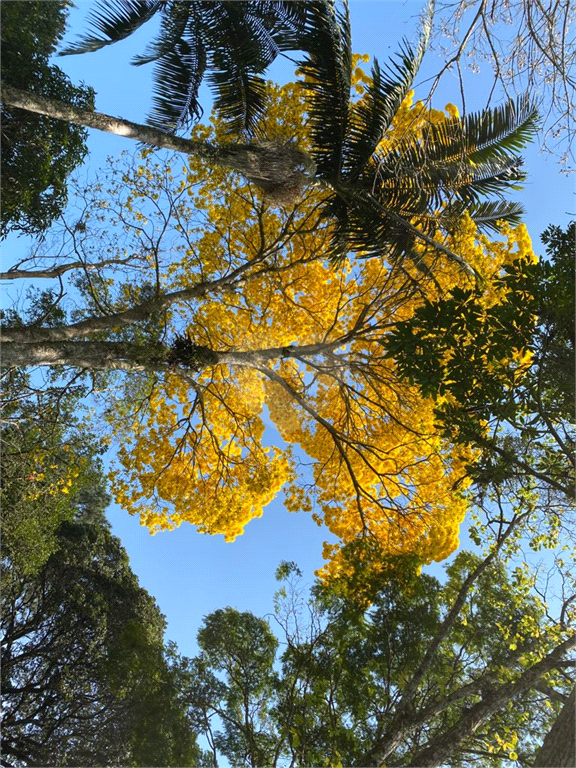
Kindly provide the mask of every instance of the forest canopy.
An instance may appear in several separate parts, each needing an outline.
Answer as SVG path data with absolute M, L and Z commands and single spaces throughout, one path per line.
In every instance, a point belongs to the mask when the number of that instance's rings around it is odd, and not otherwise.
M 345 544 L 359 538 L 372 537 L 385 554 L 416 553 L 424 563 L 445 558 L 458 546 L 458 528 L 466 512 L 467 465 L 475 460 L 473 447 L 447 441 L 437 426 L 434 400 L 400 376 L 387 340 L 390 334 L 422 306 L 458 289 L 474 291 L 481 312 L 497 305 L 509 306 L 507 280 L 520 276 L 537 260 L 524 225 L 508 229 L 504 241 L 481 235 L 472 219 L 464 214 L 451 233 L 437 231 L 436 238 L 458 252 L 482 282 L 481 286 L 455 262 L 425 245 L 415 247 L 413 260 L 345 259 L 335 263 L 325 257 L 332 225 L 318 214 L 325 191 L 312 188 L 302 201 L 280 210 L 240 177 L 221 170 L 208 173 L 202 160 L 161 159 L 147 148 L 133 159 L 126 157 L 111 167 L 109 178 L 84 194 L 78 222 L 55 233 L 62 258 L 91 268 L 70 270 L 82 300 L 72 322 L 53 329 L 5 330 L 5 340 L 26 340 L 15 353 L 34 363 L 78 364 L 87 369 L 125 369 L 118 392 L 108 385 L 107 417 L 112 438 L 119 441 L 117 470 L 110 476 L 117 501 L 153 531 L 189 522 L 231 540 L 284 488 L 287 509 L 309 511 Z M 294 139 L 306 147 L 305 109 L 298 86 L 268 86 L 269 106 L 264 129 L 279 142 Z M 457 109 L 429 110 L 409 93 L 383 142 L 390 146 L 410 132 L 417 138 L 427 124 L 449 121 Z M 486 353 L 499 356 L 495 381 L 502 388 L 519 380 L 529 365 L 531 354 L 510 335 L 504 346 Z M 194 129 L 197 139 L 221 141 L 223 124 L 215 118 L 211 126 Z M 298 463 L 310 461 L 312 481 L 299 475 Z M 355 76 L 361 102 L 366 77 L 358 67 Z M 338 547 L 325 547 L 327 556 L 338 571 Z M 57 245 L 55 239 L 38 254 L 46 261 Z M 269 418 L 282 442 L 264 429 Z
M 528 61 L 543 63 L 539 40 L 572 14 L 563 2 L 535 15 L 524 0 L 506 0 L 504 12 L 482 1 L 438 2 L 443 14 L 455 7 L 453 25 L 470 21 L 465 38 L 418 101 L 414 83 L 430 41 L 449 28 L 426 2 L 415 43 L 404 42 L 388 64 L 354 53 L 347 2 L 202 2 L 114 0 L 94 3 L 84 35 L 62 53 L 90 53 L 123 40 L 144 26 L 156 35 L 133 63 L 154 63 L 152 109 L 145 125 L 96 111 L 90 86 L 76 86 L 48 59 L 62 37 L 69 3 L 3 3 L 3 46 L 9 45 L 2 87 L 3 143 L 15 150 L 2 180 L 5 229 L 38 236 L 19 242 L 8 233 L 11 262 L 0 274 L 14 303 L 2 311 L 2 600 L 3 768 L 37 765 L 241 765 L 245 768 L 368 765 L 529 768 L 574 765 L 574 515 L 574 222 L 551 221 L 540 237 L 515 196 L 528 176 L 520 150 L 545 131 L 534 102 L 535 80 L 519 93 L 519 37 L 494 61 L 497 83 L 506 84 L 498 61 L 511 62 L 514 98 L 472 113 L 467 107 L 460 63 L 471 40 L 490 45 L 498 31 L 486 27 L 516 7 L 529 28 Z M 284 547 L 285 522 L 326 539 L 322 550 L 300 535 L 297 559 L 314 549 L 315 581 L 306 584 L 296 562 L 281 562 L 273 614 L 216 594 L 245 567 L 264 578 L 262 562 Z M 84 159 L 86 128 L 141 143 L 71 177 Z M 140 533 L 134 567 L 178 615 L 178 645 L 163 639 L 167 621 L 130 566 L 127 550 Z M 551 47 L 552 89 L 569 87 L 565 28 Z M 449 70 L 460 75 L 461 107 L 437 99 L 439 77 Z M 282 86 L 263 78 L 278 56 L 297 79 Z M 213 90 L 215 111 L 203 122 L 203 82 Z M 130 533 L 121 542 L 110 530 L 117 517 Z M 568 100 L 559 104 L 560 120 L 571 122 Z M 191 529 L 222 539 L 187 537 Z M 262 550 L 262 531 L 275 533 Z

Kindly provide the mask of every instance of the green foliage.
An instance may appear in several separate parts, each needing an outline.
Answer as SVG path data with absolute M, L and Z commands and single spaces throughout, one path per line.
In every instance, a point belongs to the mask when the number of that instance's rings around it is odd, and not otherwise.
M 236 766 L 376 765 L 383 736 L 401 730 L 397 745 L 386 760 L 386 765 L 407 765 L 429 742 L 466 718 L 470 708 L 515 680 L 562 637 L 548 623 L 544 602 L 531 591 L 529 573 L 520 567 L 510 571 L 498 559 L 484 568 L 449 624 L 446 620 L 469 575 L 482 565 L 482 557 L 462 551 L 448 567 L 445 584 L 428 575 L 417 575 L 412 562 L 394 567 L 404 578 L 380 576 L 375 580 L 368 605 L 361 605 L 336 581 L 329 586 L 317 583 L 308 599 L 303 599 L 295 563 L 281 563 L 277 575 L 288 584 L 278 595 L 275 615 L 283 646 L 279 672 L 275 655 L 277 644 L 264 620 L 227 608 L 207 616 L 197 637 L 203 653 L 188 663 L 191 717 L 213 747 L 213 763 L 222 755 Z M 522 753 L 522 765 L 529 765 L 535 748 L 559 709 L 559 703 L 531 687 L 503 706 L 476 729 L 465 730 L 463 742 L 454 746 L 449 765 L 497 767 L 507 765 L 512 752 Z M 425 670 L 406 709 L 398 720 L 399 700 L 419 669 Z M 552 674 L 544 682 L 564 696 L 571 680 Z M 430 648 L 439 636 L 441 640 L 429 659 Z
M 66 179 L 71 172 L 80 165 L 86 153 L 86 130 L 68 123 L 2 106 L 2 167 L 1 171 L 2 203 L 2 237 L 14 230 L 34 235 L 42 234 L 61 213 L 67 202 Z M 78 107 L 93 108 L 94 92 L 90 87 L 72 85 L 69 79 L 58 67 L 47 64 L 64 32 L 69 2 L 25 2 L 18 0 L 1 4 L 2 38 L 2 78 L 5 83 L 20 89 L 59 99 Z
M 484 483 L 527 474 L 572 498 L 574 435 L 569 423 L 573 416 L 574 388 L 574 223 L 565 230 L 551 226 L 542 237 L 551 258 L 530 264 L 518 259 L 506 266 L 495 287 L 506 292 L 505 300 L 487 309 L 473 290 L 456 289 L 437 301 L 426 301 L 411 319 L 399 323 L 387 340 L 387 347 L 401 374 L 438 402 L 437 415 L 448 438 L 482 449 L 481 461 L 469 469 L 478 481 Z M 488 426 L 495 430 L 491 438 Z
M 222 732 L 211 737 L 212 742 L 235 765 L 263 766 L 271 764 L 275 742 L 268 728 L 269 715 L 268 710 L 272 700 L 276 678 L 273 668 L 278 642 L 265 621 L 247 612 L 241 613 L 229 607 L 215 612 L 206 617 L 197 637 L 202 653 L 193 666 L 199 679 L 191 678 L 190 685 L 193 707 L 196 711 L 195 722 L 206 724 L 209 712 L 217 711 L 225 725 Z M 217 680 L 217 673 L 223 673 L 224 681 Z
M 306 12 L 304 4 L 280 1 L 264 2 L 253 0 L 238 2 L 162 2 L 158 0 L 128 0 L 111 2 L 107 0 L 96 4 L 89 18 L 93 31 L 65 50 L 65 54 L 90 52 L 128 37 L 159 12 L 161 16 L 159 33 L 142 55 L 136 56 L 132 63 L 139 65 L 155 62 L 154 107 L 148 123 L 164 130 L 172 130 L 201 116 L 202 112 L 198 99 L 199 87 L 206 73 L 215 97 L 215 107 L 227 122 L 231 133 L 253 133 L 266 105 L 265 81 L 261 76 L 281 50 L 296 47 L 295 35 Z
M 456 402 L 460 412 L 488 412 L 495 408 L 510 415 L 515 406 L 512 388 L 514 381 L 514 365 L 510 365 L 515 350 L 525 348 L 532 338 L 537 300 L 530 295 L 530 289 L 534 284 L 538 267 L 514 261 L 495 282 L 495 288 L 506 291 L 506 300 L 486 310 L 481 292 L 458 287 L 450 291 L 447 296 L 435 301 L 425 300 L 410 319 L 399 323 L 387 340 L 387 347 L 401 374 L 420 387 L 425 396 L 450 398 L 450 402 Z
M 55 395 L 49 393 L 33 393 L 29 377 L 19 372 L 11 372 L 4 377 L 3 393 L 7 401 L 4 405 L 1 431 L 2 449 L 0 460 L 2 480 L 0 493 L 2 510 L 3 552 L 10 558 L 11 564 L 22 576 L 33 576 L 58 548 L 58 530 L 62 523 L 73 519 L 86 493 L 92 488 L 101 486 L 99 454 L 102 448 L 84 426 L 80 428 L 77 410 L 80 399 L 86 390 L 81 386 Z M 103 508 L 109 501 L 103 490 L 98 505 Z
M 14 566 L 8 549 L 3 551 L 2 638 L 2 679 L 4 702 L 3 741 L 3 765 L 62 765 L 196 766 L 200 755 L 180 693 L 183 687 L 181 665 L 173 650 L 162 645 L 165 622 L 153 599 L 139 586 L 120 541 L 111 534 L 103 513 L 106 500 L 101 481 L 77 497 L 74 520 L 62 523 L 57 533 L 57 549 L 35 574 L 24 574 Z
M 548 227 L 541 236 L 549 259 L 541 262 L 542 277 L 539 283 L 539 353 L 542 382 L 541 390 L 546 410 L 553 418 L 571 419 L 574 414 L 575 388 L 574 365 L 574 348 L 576 336 L 575 322 L 576 314 L 574 284 L 575 280 L 576 222 L 571 222 L 565 229 L 555 226 Z

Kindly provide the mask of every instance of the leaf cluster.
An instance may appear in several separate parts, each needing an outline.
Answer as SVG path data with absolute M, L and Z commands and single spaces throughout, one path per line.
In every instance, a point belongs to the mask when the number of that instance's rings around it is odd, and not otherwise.
M 197 120 L 202 114 L 199 99 L 199 88 L 205 76 L 215 96 L 215 106 L 233 134 L 253 134 L 266 106 L 265 80 L 261 76 L 281 51 L 296 47 L 297 32 L 306 14 L 305 4 L 282 1 L 242 0 L 238 2 L 190 2 L 153 0 L 98 2 L 88 18 L 93 30 L 61 53 L 68 54 L 92 52 L 129 36 L 159 13 L 160 27 L 156 38 L 143 53 L 134 57 L 133 64 L 140 65 L 155 62 L 153 109 L 148 123 L 164 130 L 174 130 L 183 124 Z
M 86 154 L 86 130 L 68 123 L 2 105 L 2 167 L 1 174 L 2 196 L 2 237 L 14 230 L 33 235 L 41 234 L 61 214 L 67 203 L 67 176 L 81 164 Z M 20 89 L 59 99 L 87 110 L 94 107 L 94 90 L 84 85 L 74 86 L 66 75 L 57 67 L 47 63 L 64 31 L 69 2 L 11 2 L 2 4 L 2 81 Z

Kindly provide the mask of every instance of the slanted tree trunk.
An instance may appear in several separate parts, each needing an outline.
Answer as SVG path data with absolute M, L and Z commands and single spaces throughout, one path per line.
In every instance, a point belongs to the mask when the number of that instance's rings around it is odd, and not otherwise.
M 167 370 L 170 348 L 163 345 L 139 345 L 128 342 L 72 340 L 74 341 L 42 341 L 23 343 L 4 342 L 2 346 L 2 367 L 7 368 L 21 368 L 43 366 L 69 366 L 91 370 Z
M 64 338 L 57 332 L 73 329 L 73 325 L 60 329 L 28 328 L 25 342 L 15 341 L 10 335 L 12 330 L 17 331 L 22 329 L 6 329 L 3 336 L 1 363 L 3 368 L 15 368 L 68 366 L 90 370 L 163 371 L 199 371 L 214 365 L 221 364 L 259 368 L 273 360 L 314 355 L 333 350 L 342 344 L 342 339 L 332 342 L 266 348 L 242 351 L 218 351 L 186 339 L 174 339 L 171 345 L 156 343 L 139 344 L 130 342 L 85 340 L 80 333 L 76 333 L 76 338 Z M 90 329 L 86 326 L 83 330 L 85 336 L 89 334 Z M 55 331 L 53 340 L 48 336 L 51 330 Z
M 543 675 L 552 670 L 576 645 L 576 634 L 560 644 L 545 657 L 528 669 L 513 684 L 506 684 L 492 690 L 490 695 L 463 712 L 459 720 L 445 732 L 431 739 L 410 761 L 409 768 L 436 768 L 446 763 L 464 740 L 470 736 L 494 714 L 512 700 L 535 686 Z
M 576 764 L 576 688 L 573 688 L 569 697 L 551 729 L 547 735 L 542 746 L 538 752 L 534 764 L 534 768 L 575 768 Z
M 294 202 L 302 192 L 304 186 L 316 173 L 316 165 L 309 155 L 294 145 L 273 141 L 264 141 L 251 144 L 236 143 L 219 145 L 187 139 L 169 134 L 151 127 L 74 106 L 45 96 L 24 91 L 2 84 L 2 101 L 8 106 L 40 114 L 55 119 L 133 139 L 153 147 L 164 148 L 202 158 L 208 163 L 223 167 L 238 173 L 257 185 L 272 199 L 281 203 Z

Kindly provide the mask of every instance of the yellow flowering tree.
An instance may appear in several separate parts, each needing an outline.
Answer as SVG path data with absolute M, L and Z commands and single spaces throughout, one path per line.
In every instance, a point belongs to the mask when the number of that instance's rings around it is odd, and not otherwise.
M 34 274 L 40 277 L 73 274 L 84 301 L 69 324 L 7 329 L 5 361 L 10 365 L 51 365 L 91 371 L 97 389 L 106 391 L 108 423 L 119 448 L 112 481 L 117 500 L 153 532 L 190 522 L 203 532 L 224 535 L 230 542 L 284 489 L 288 510 L 310 512 L 344 544 L 370 540 L 383 555 L 413 554 L 423 562 L 443 559 L 458 546 L 458 529 L 466 510 L 466 467 L 474 458 L 467 446 L 455 447 L 435 425 L 434 400 L 403 380 L 386 343 L 392 331 L 426 305 L 455 290 L 475 290 L 481 306 L 491 307 L 506 298 L 499 278 L 525 234 L 523 228 L 509 229 L 505 242 L 480 236 L 472 219 L 464 214 L 450 233 L 438 230 L 433 235 L 446 251 L 415 242 L 412 261 L 378 258 L 329 260 L 335 225 L 323 212 L 329 191 L 320 184 L 303 198 L 279 211 L 256 187 L 224 169 L 209 169 L 201 159 L 191 157 L 185 167 L 177 157 L 159 157 L 144 149 L 134 160 L 125 158 L 113 168 L 108 182 L 85 191 L 78 223 L 63 229 L 58 252 L 76 255 L 47 268 L 54 244 L 46 243 Z M 300 88 L 294 84 L 269 87 L 269 108 L 263 129 L 274 141 L 309 146 L 308 124 Z M 383 151 L 454 119 L 455 107 L 443 112 L 427 109 L 408 94 L 382 141 Z M 327 546 L 325 576 L 333 576 L 343 568 L 339 545 Z M 197 127 L 196 140 L 219 142 L 225 127 L 215 119 L 209 127 Z M 353 61 L 358 111 L 367 94 L 358 56 Z M 467 272 L 449 254 L 456 252 L 470 268 Z M 297 470 L 304 458 L 311 468 L 303 475 Z

